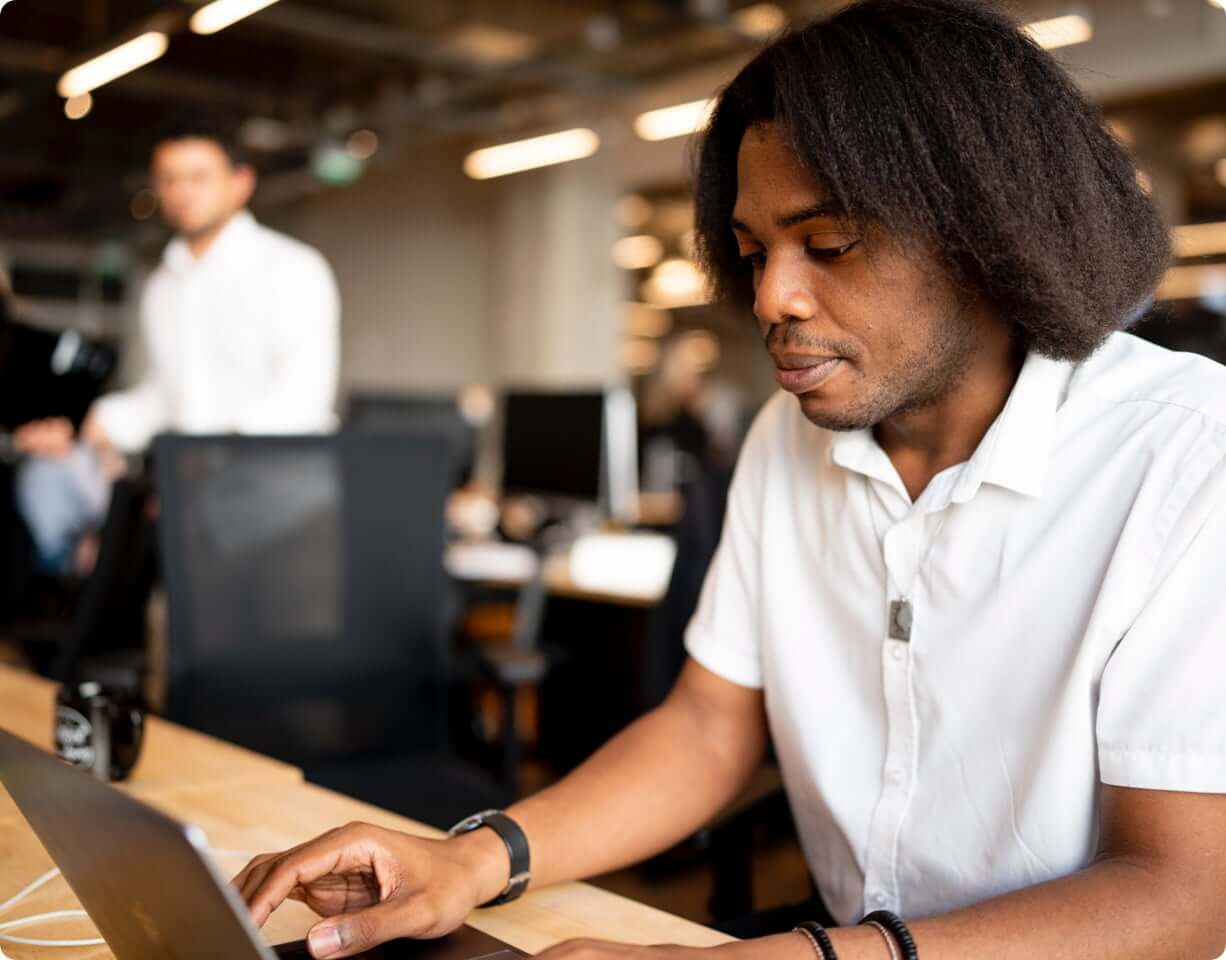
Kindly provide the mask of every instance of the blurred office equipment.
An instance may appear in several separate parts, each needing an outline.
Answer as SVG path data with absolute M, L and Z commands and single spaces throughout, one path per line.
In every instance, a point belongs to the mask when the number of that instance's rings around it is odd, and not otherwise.
M 49 666 L 48 675 L 65 682 L 73 678 L 101 678 L 115 684 L 137 687 L 143 680 L 147 668 L 146 647 L 146 609 L 157 575 L 156 532 L 152 517 L 153 494 L 146 480 L 128 477 L 115 483 L 99 543 L 98 559 L 78 596 L 72 623 Z
M 450 481 L 453 487 L 463 486 L 471 480 L 477 459 L 479 426 L 462 408 L 460 396 L 452 394 L 417 394 L 357 391 L 349 395 L 344 422 L 345 428 L 373 432 L 398 433 L 435 433 L 446 439 L 453 467 Z
M 78 426 L 115 367 L 117 355 L 112 347 L 86 337 L 73 329 L 55 333 L 12 320 L 0 327 L 0 426 L 9 431 L 30 421 L 51 417 L 65 417 Z
M 299 765 L 313 782 L 443 826 L 474 809 L 502 804 L 507 798 L 494 782 L 451 752 L 446 707 L 452 676 L 448 647 L 449 593 L 442 564 L 449 467 L 447 440 L 437 435 L 347 431 L 329 437 L 162 437 L 155 444 L 155 467 L 161 506 L 161 536 L 169 613 L 167 714 L 171 719 Z
M 577 392 L 543 392 L 513 391 L 505 396 L 502 443 L 502 490 L 505 495 L 525 494 L 540 497 L 561 512 L 575 504 L 595 504 L 603 516 L 631 524 L 637 519 L 637 444 L 634 400 L 628 390 Z

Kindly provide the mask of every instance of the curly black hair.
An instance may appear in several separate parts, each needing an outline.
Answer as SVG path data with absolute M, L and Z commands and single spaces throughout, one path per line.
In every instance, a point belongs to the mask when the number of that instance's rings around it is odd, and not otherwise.
M 752 272 L 741 263 L 730 225 L 737 192 L 737 158 L 744 132 L 756 123 L 775 122 L 821 191 L 854 222 L 874 226 L 933 255 L 956 286 L 981 295 L 1018 334 L 1026 347 L 1054 359 L 1083 360 L 1151 296 L 1171 258 L 1169 233 L 1150 197 L 1139 187 L 1133 159 L 1105 128 L 1102 117 L 1055 60 L 1010 19 L 980 0 L 861 0 L 834 16 L 782 37 L 762 51 L 721 93 L 696 153 L 696 249 L 716 297 L 741 305 L 752 303 Z

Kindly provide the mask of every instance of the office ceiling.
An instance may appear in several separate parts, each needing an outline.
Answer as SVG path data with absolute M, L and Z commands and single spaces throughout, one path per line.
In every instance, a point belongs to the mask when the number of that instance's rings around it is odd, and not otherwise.
M 204 106 L 245 124 L 244 133 L 266 184 L 294 179 L 324 142 L 342 143 L 356 129 L 371 128 L 386 145 L 414 144 L 446 137 L 501 138 L 567 121 L 584 105 L 632 92 L 687 69 L 748 54 L 761 41 L 745 29 L 744 16 L 756 0 L 332 0 L 284 0 L 215 35 L 195 36 L 185 24 L 202 0 L 9 0 L 0 14 L 0 239 L 113 237 L 134 226 L 133 201 L 143 188 L 150 138 L 177 110 Z M 1171 64 L 1181 57 L 1175 43 L 1197 43 L 1226 17 L 1202 0 L 1087 0 L 1104 29 L 1089 47 L 1101 51 L 1180 28 L 1161 43 Z M 55 83 L 63 71 L 147 28 L 154 21 L 172 36 L 164 58 L 96 91 L 92 112 L 82 121 L 67 120 Z M 1174 94 L 1151 103 L 1136 98 L 1127 106 L 1159 118 L 1150 134 L 1181 141 L 1206 116 L 1222 119 L 1222 81 L 1188 95 L 1185 126 L 1172 133 Z M 1226 172 L 1199 158 L 1189 194 L 1215 209 L 1226 201 Z M 846 0 L 775 0 L 790 21 L 802 22 L 839 7 Z M 1023 19 L 1067 8 L 1063 0 L 1011 0 L 1008 5 Z
M 404 139 L 511 130 L 562 115 L 575 99 L 618 94 L 669 73 L 752 49 L 755 40 L 738 31 L 729 16 L 749 4 L 735 0 L 471 0 L 443 3 L 426 0 L 284 0 L 213 36 L 195 36 L 185 26 L 197 4 L 180 0 L 11 0 L 0 15 L 0 121 L 6 134 L 0 156 L 0 235 L 90 235 L 130 222 L 129 205 L 143 178 L 150 135 L 179 109 L 202 106 L 254 123 L 246 129 L 263 173 L 299 168 L 322 139 L 366 127 Z M 153 17 L 172 37 L 164 58 L 97 91 L 88 118 L 68 120 L 54 86 L 65 69 L 146 29 Z M 809 0 L 783 5 L 796 15 L 812 16 L 832 3 Z

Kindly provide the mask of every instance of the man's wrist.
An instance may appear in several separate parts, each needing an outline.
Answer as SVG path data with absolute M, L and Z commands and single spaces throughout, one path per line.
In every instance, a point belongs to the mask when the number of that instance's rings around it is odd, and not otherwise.
M 483 904 L 499 896 L 509 883 L 510 875 L 510 859 L 505 843 L 492 829 L 482 828 L 456 837 L 446 842 L 453 845 L 461 862 L 475 883 L 475 905 Z

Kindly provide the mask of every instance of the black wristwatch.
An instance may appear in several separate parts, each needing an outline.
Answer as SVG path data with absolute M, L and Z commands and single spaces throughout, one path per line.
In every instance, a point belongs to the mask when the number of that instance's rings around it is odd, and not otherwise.
M 516 822 L 499 810 L 488 810 L 473 815 L 461 821 L 447 832 L 451 838 L 472 832 L 483 827 L 491 828 L 504 841 L 510 860 L 510 878 L 507 885 L 497 897 L 481 905 L 482 908 L 502 905 L 518 899 L 526 890 L 531 880 L 529 847 L 525 834 Z

